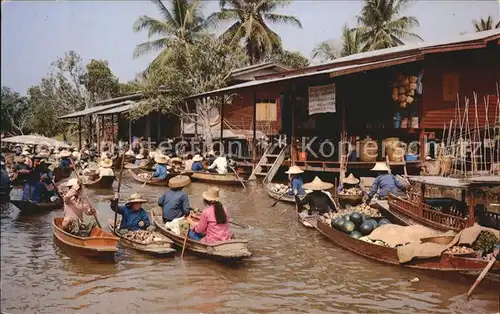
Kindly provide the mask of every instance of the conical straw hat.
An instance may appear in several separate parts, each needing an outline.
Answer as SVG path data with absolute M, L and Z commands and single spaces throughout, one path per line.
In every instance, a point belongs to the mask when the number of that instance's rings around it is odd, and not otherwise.
M 169 180 L 169 184 L 168 182 L 170 188 L 181 188 L 187 186 L 191 181 L 189 177 L 184 175 L 177 175 Z
M 327 182 L 323 182 L 320 178 L 316 176 L 312 182 L 307 183 L 303 185 L 303 189 L 307 189 L 315 191 L 320 190 L 327 190 L 332 188 L 333 186 L 333 184 Z
M 351 173 L 348 177 L 344 179 L 344 183 L 349 184 L 357 184 L 359 183 L 359 179 L 355 178 L 355 176 Z
M 159 164 L 166 164 L 168 161 L 168 157 L 163 155 L 156 154 L 155 158 L 154 156 L 154 161 Z
M 137 193 L 135 193 L 130 196 L 128 202 L 126 203 L 144 203 L 148 201 L 141 198 L 143 197 L 139 194 Z
M 203 157 L 201 155 L 197 154 L 193 157 L 192 161 L 193 160 L 194 162 L 198 161 L 202 161 L 203 159 Z
M 113 165 L 113 161 L 110 159 L 104 159 L 100 162 L 100 166 L 104 168 L 109 168 Z
M 64 150 L 60 152 L 59 157 L 63 158 L 68 157 L 72 154 L 68 151 L 66 150 Z
M 389 172 L 389 168 L 387 166 L 385 162 L 376 162 L 375 166 L 370 170 L 373 171 L 384 171 Z
M 284 172 L 287 174 L 300 174 L 304 172 L 300 167 L 296 166 L 291 166 L 293 167 L 290 167 L 288 171 Z
M 203 199 L 207 200 L 208 201 L 219 201 L 220 199 L 220 192 L 219 188 L 215 187 L 210 187 L 207 191 L 203 192 L 202 195 Z

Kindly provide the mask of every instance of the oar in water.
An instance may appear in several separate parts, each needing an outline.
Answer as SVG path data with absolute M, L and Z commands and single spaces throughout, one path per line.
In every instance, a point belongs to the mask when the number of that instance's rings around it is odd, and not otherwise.
M 241 224 L 237 223 L 234 222 L 230 220 L 229 223 L 242 228 L 246 229 L 250 229 L 253 228 L 249 225 L 245 226 Z
M 279 198 L 270 206 L 272 207 L 276 206 L 277 203 L 282 199 L 285 194 L 287 194 L 288 190 L 286 191 L 279 196 Z
M 76 170 L 75 164 L 74 163 L 72 159 L 70 159 L 70 161 L 73 167 L 75 173 L 79 182 L 82 183 L 81 190 L 82 188 L 82 192 L 87 201 L 90 206 L 94 208 L 91 201 L 86 192 L 85 187 L 82 182 L 80 176 Z M 102 228 L 96 213 L 94 212 L 93 216 L 94 216 L 96 222 L 98 227 L 102 229 Z
M 124 168 L 125 154 L 123 154 L 121 163 L 121 167 L 119 175 L 117 190 L 117 194 L 119 195 L 121 187 L 122 180 L 122 176 Z M 117 216 L 118 214 L 116 210 L 114 216 L 113 230 L 116 232 L 117 222 Z M 117 201 L 118 203 L 118 200 Z
M 187 241 L 189 232 L 189 226 L 188 229 L 186 231 L 185 238 L 184 238 L 182 250 L 181 255 L 181 259 L 183 259 L 184 254 Z
M 233 172 L 236 176 L 237 178 L 240 182 L 244 188 L 245 190 L 246 188 L 246 186 L 243 181 L 240 177 L 236 171 L 233 167 L 229 167 Z
M 488 272 L 494 264 L 496 261 L 496 259 L 497 258 L 493 257 L 486 266 L 476 280 L 468 292 L 467 297 L 467 299 L 469 299 L 473 291 L 479 284 L 484 278 Z

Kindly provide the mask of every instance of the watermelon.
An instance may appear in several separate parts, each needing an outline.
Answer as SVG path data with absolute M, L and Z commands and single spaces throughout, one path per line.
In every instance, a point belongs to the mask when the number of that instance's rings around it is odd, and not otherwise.
M 346 222 L 347 221 L 342 218 L 339 218 L 336 225 L 336 229 L 341 230 L 343 230 L 343 227 Z
M 363 235 L 368 235 L 372 232 L 374 228 L 372 222 L 368 221 L 366 221 L 362 223 L 360 227 L 360 230 Z
M 377 221 L 373 219 L 370 219 L 366 220 L 363 222 L 370 223 L 372 224 L 372 228 L 374 229 L 378 227 Z
M 355 230 L 355 225 L 354 223 L 350 221 L 346 221 L 343 226 L 343 230 L 344 232 L 349 234 Z
M 343 219 L 347 221 L 350 221 L 350 216 L 351 215 L 347 214 L 343 216 Z
M 331 221 L 331 226 L 336 229 L 338 229 L 338 225 L 339 221 L 343 218 L 339 217 L 335 217 L 337 218 L 332 218 Z
M 390 224 L 390 221 L 387 219 L 384 218 L 382 219 L 378 222 L 378 225 L 379 227 L 383 225 Z
M 356 226 L 360 226 L 362 222 L 363 218 L 361 214 L 357 212 L 353 212 L 350 216 L 350 221 L 352 221 Z
M 354 231 L 349 234 L 351 238 L 352 237 L 358 239 L 362 237 L 362 234 L 358 231 Z

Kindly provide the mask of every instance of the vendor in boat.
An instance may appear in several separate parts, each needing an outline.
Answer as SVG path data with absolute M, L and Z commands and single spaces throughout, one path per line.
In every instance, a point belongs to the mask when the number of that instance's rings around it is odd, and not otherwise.
M 21 154 L 21 155 L 25 160 L 26 166 L 27 164 L 30 169 L 34 168 L 33 167 L 33 162 L 31 152 L 28 150 L 30 149 L 29 147 L 25 147 L 25 149 Z
M 90 175 L 92 179 L 92 180 L 96 180 L 99 178 L 106 176 L 114 176 L 114 172 L 112 168 L 113 162 L 111 159 L 104 159 L 100 161 L 98 169 L 94 171 L 94 173 Z
M 201 215 L 198 223 L 188 232 L 188 236 L 192 239 L 210 244 L 222 241 L 226 241 L 231 239 L 231 233 L 229 225 L 229 217 L 226 210 L 220 202 L 219 189 L 216 187 L 212 187 L 202 193 L 203 200 L 206 207 Z
M 62 170 L 69 169 L 71 165 L 71 162 L 69 158 L 71 155 L 71 153 L 70 152 L 66 150 L 62 150 L 59 155 L 60 159 L 59 164 L 59 168 Z
M 163 222 L 166 223 L 178 218 L 184 217 L 189 215 L 190 209 L 189 199 L 186 193 L 182 189 L 190 183 L 190 177 L 182 175 L 177 175 L 169 180 L 169 185 L 170 189 L 165 192 L 158 200 L 158 204 L 162 209 Z
M 228 165 L 226 157 L 221 153 L 220 152 L 217 158 L 216 158 L 210 166 L 208 166 L 207 171 L 216 173 L 214 172 L 221 174 L 226 174 L 227 172 Z
M 5 167 L 5 163 L 2 159 L 2 161 L 0 161 L 0 196 L 7 195 L 10 193 L 10 188 L 12 184 L 12 181 L 11 181 L 8 173 Z
M 355 188 L 360 188 L 363 192 L 363 190 L 359 184 L 360 180 L 358 179 L 351 173 L 348 177 L 344 179 L 341 183 L 338 188 L 338 192 L 341 192 L 348 189 Z
M 204 157 L 206 164 L 206 168 L 208 168 L 208 166 L 212 165 L 216 158 L 215 156 L 215 152 L 212 150 L 211 150 L 205 154 L 205 159 Z
M 295 200 L 297 205 L 297 209 L 300 211 L 301 207 L 308 204 L 309 208 L 308 215 L 312 215 L 314 211 L 321 215 L 337 210 L 331 198 L 325 191 L 332 188 L 333 184 L 327 182 L 323 182 L 319 177 L 315 177 L 313 181 L 309 183 L 304 184 L 303 188 L 308 190 L 312 190 L 312 192 L 307 194 L 301 201 L 298 195 L 295 195 Z
M 366 202 L 368 205 L 373 197 L 376 193 L 380 199 L 386 199 L 390 193 L 395 195 L 399 195 L 403 194 L 405 190 L 405 186 L 398 181 L 395 176 L 389 173 L 389 169 L 385 162 L 377 162 L 375 166 L 371 170 L 376 172 L 377 176 L 374 182 L 373 182 L 371 190 L 368 194 Z
M 154 231 L 155 227 L 150 223 L 148 214 L 142 207 L 146 200 L 142 199 L 141 195 L 135 193 L 130 196 L 128 202 L 124 205 L 118 205 L 118 200 L 119 196 L 117 193 L 111 201 L 110 207 L 114 211 L 123 216 L 120 225 L 118 232 L 122 234 L 126 234 L 127 232 L 132 231 L 143 230 Z
M 301 168 L 297 166 L 293 166 L 289 168 L 289 170 L 285 172 L 289 176 L 290 188 L 287 193 L 287 195 L 304 195 L 305 193 L 303 187 L 304 183 L 300 175 L 304 172 Z
M 155 171 L 152 175 L 152 178 L 161 179 L 159 180 L 164 180 L 167 178 L 168 174 L 167 167 L 168 157 L 157 153 L 158 154 L 155 154 L 154 160 L 156 163 L 155 167 Z
M 34 168 L 27 180 L 24 186 L 22 196 L 22 201 L 30 201 L 36 204 L 47 201 L 51 198 L 52 194 L 47 188 L 43 181 L 47 177 L 44 173 L 44 165 L 39 165 Z
M 14 171 L 12 178 L 13 181 L 16 180 L 19 182 L 25 182 L 29 176 L 31 172 L 31 169 L 26 162 L 26 158 L 25 158 L 21 156 L 17 156 L 14 160 L 15 164 L 13 169 Z
M 84 204 L 81 199 L 81 186 L 76 178 L 72 178 L 64 185 L 71 189 L 64 195 L 64 218 L 62 224 L 62 229 L 71 234 L 82 237 L 86 237 L 90 236 L 91 232 L 95 225 L 95 220 L 88 223 L 84 223 L 84 213 L 89 216 L 96 214 L 95 210 L 88 204 Z
M 14 150 L 15 156 L 21 156 L 22 150 L 22 148 L 20 144 L 16 144 Z
M 202 160 L 203 162 L 203 158 L 201 155 L 197 154 L 193 157 L 192 162 L 193 160 L 193 162 L 191 166 L 191 170 L 194 171 L 203 171 L 203 165 Z
M 141 154 L 137 154 L 135 157 L 135 160 L 134 165 L 138 167 L 141 166 L 141 162 L 143 161 L 144 157 L 145 156 Z

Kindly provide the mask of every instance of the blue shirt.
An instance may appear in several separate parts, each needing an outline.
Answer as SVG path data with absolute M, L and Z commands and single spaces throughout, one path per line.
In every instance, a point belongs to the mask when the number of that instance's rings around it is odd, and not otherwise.
M 291 185 L 291 189 L 288 193 L 288 195 L 294 195 L 296 190 L 298 195 L 302 195 L 305 194 L 303 187 L 304 182 L 303 182 L 302 178 L 298 177 L 296 177 L 292 180 Z
M 66 169 L 70 167 L 71 163 L 69 159 L 67 158 L 62 158 L 60 161 L 59 167 L 63 169 Z
M 120 229 L 126 229 L 134 231 L 139 230 L 143 228 L 147 228 L 150 224 L 149 218 L 147 213 L 142 207 L 139 211 L 134 211 L 127 205 L 118 206 L 118 211 L 122 216 L 120 227 Z M 144 226 L 142 228 L 138 225 L 140 221 L 144 221 Z
M 169 190 L 160 197 L 158 201 L 158 205 L 162 207 L 163 211 L 163 221 L 171 221 L 177 218 L 180 218 L 184 216 L 189 214 L 190 210 L 189 200 L 187 195 L 184 191 L 180 191 Z
M 200 161 L 196 161 L 198 162 L 193 162 L 191 171 L 202 171 L 204 169 L 203 166 L 202 162 Z
M 9 191 L 10 191 L 10 186 L 12 183 L 10 179 L 7 171 L 3 168 L 1 168 L 0 173 L 0 195 L 2 192 Z
M 153 173 L 153 177 L 155 178 L 162 179 L 166 179 L 168 175 L 168 172 L 165 165 L 159 164 L 158 165 L 157 163 L 155 172 Z
M 30 186 L 30 183 L 26 183 L 24 186 L 22 196 L 22 200 L 25 201 L 31 200 L 32 202 L 37 204 L 41 202 L 42 198 L 47 192 L 46 188 L 44 184 L 40 182 L 32 182 Z M 30 194 L 31 191 L 31 196 Z
M 391 193 L 397 195 L 400 191 L 405 189 L 403 185 L 400 184 L 394 175 L 388 173 L 380 175 L 376 178 L 368 195 L 370 198 L 377 194 L 381 197 L 387 197 Z

